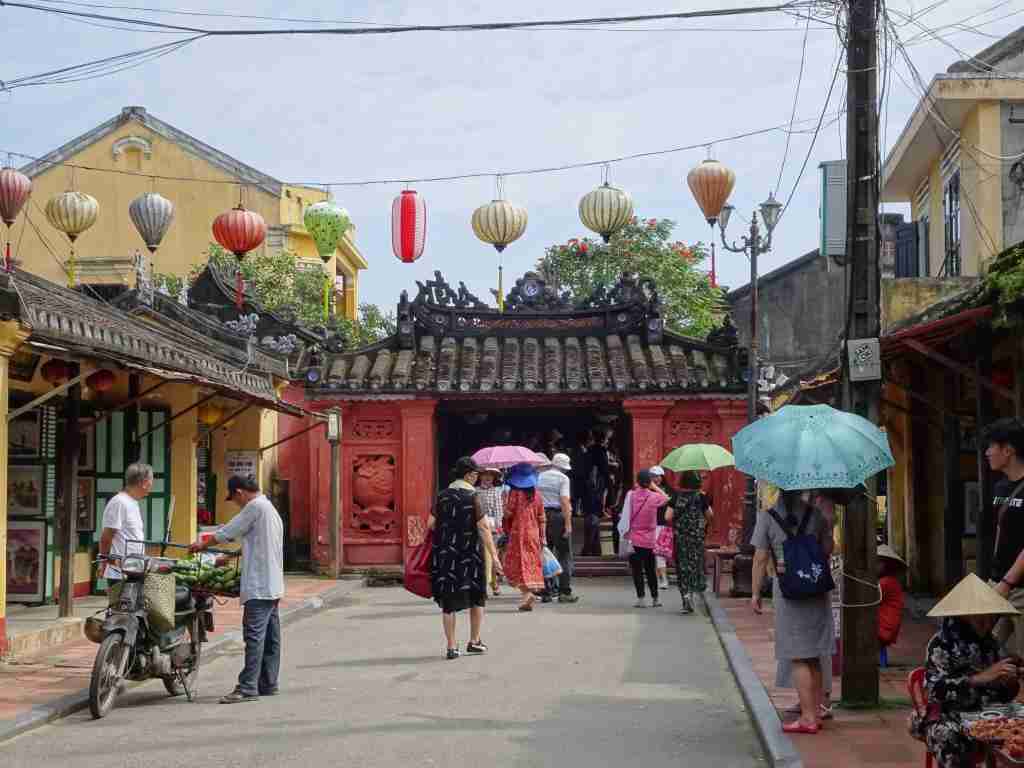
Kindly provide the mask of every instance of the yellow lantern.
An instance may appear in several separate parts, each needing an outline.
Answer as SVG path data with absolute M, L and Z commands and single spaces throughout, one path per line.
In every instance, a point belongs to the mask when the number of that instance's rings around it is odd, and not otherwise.
M 499 310 L 503 311 L 504 304 L 503 281 L 503 269 L 500 255 L 507 245 L 520 238 L 526 229 L 528 218 L 526 209 L 503 199 L 495 199 L 490 203 L 479 207 L 474 211 L 471 221 L 474 233 L 481 241 L 493 245 L 499 254 L 498 281 L 498 300 Z M 500 192 L 501 186 L 500 180 L 498 186 Z
M 76 282 L 75 275 L 75 260 L 74 243 L 78 236 L 93 226 L 98 218 L 99 208 L 97 200 L 88 194 L 76 191 L 67 191 L 50 199 L 45 208 L 46 217 L 54 227 L 66 234 L 72 245 L 67 267 L 69 287 L 73 288 Z
M 735 184 L 735 176 L 734 172 L 714 159 L 708 158 L 699 165 L 690 170 L 687 177 L 687 182 L 693 195 L 710 225 L 714 226 L 722 209 L 729 197 Z
M 612 236 L 632 220 L 634 210 L 632 198 L 629 193 L 606 182 L 580 199 L 579 215 L 582 222 L 587 228 L 601 235 L 606 244 Z
M 207 426 L 211 426 L 219 422 L 223 415 L 223 410 L 218 406 L 207 403 L 198 408 L 197 415 L 199 422 Z

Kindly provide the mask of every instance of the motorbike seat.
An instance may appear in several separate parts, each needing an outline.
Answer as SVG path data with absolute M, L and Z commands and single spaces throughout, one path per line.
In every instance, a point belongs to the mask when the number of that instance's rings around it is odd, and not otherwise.
M 193 608 L 191 593 L 187 586 L 179 585 L 175 585 L 175 611 L 187 611 Z

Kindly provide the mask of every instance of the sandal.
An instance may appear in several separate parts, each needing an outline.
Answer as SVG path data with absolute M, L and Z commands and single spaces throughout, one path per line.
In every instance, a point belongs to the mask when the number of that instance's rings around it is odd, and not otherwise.
M 810 735 L 819 733 L 820 727 L 817 723 L 809 725 L 800 720 L 782 725 L 782 732 L 789 734 L 806 734 Z

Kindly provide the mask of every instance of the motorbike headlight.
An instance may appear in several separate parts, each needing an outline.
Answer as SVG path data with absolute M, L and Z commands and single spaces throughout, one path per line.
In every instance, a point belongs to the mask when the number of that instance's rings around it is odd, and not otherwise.
M 121 569 L 123 573 L 133 575 L 140 575 L 145 573 L 146 562 L 144 558 L 136 556 L 130 556 L 123 559 Z

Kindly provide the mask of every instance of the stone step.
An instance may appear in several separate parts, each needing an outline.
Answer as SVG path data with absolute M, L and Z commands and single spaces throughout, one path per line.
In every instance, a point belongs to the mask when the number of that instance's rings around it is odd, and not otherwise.
M 22 631 L 7 636 L 8 647 L 7 658 L 16 658 L 33 655 L 52 647 L 83 637 L 84 618 L 71 618 L 57 619 L 45 626 L 37 629 Z

